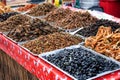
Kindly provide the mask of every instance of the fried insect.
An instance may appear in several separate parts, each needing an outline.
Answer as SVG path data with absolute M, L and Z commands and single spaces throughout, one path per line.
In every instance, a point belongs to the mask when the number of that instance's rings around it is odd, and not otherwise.
M 118 29 L 114 32 L 113 33 L 111 27 L 107 27 L 101 26 L 98 30 L 97 34 L 95 35 L 97 36 L 92 36 L 88 37 L 85 41 L 85 46 L 91 48 L 100 53 L 113 58 L 119 61 L 120 61 L 120 33 Z

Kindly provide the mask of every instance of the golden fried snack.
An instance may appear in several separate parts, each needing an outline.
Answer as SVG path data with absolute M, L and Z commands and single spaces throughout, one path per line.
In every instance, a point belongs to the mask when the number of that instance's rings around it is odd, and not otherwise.
M 87 38 L 85 41 L 85 46 L 91 48 L 96 51 L 100 53 L 113 58 L 119 61 L 120 61 L 120 31 L 118 30 L 117 30 L 114 32 L 113 33 L 111 27 L 107 27 L 101 26 L 98 31 L 96 35 L 97 36 L 92 36 Z
M 10 6 L 6 6 L 2 3 L 0 1 L 0 14 L 7 13 L 8 12 L 12 12 L 12 8 L 11 10 Z

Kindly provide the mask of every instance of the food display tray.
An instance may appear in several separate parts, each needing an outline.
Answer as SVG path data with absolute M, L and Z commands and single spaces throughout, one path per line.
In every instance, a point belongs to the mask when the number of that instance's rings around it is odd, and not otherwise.
M 111 58 L 109 58 L 92 50 L 85 47 L 81 45 L 75 45 L 61 49 L 56 50 L 49 52 L 41 54 L 38 56 L 44 60 L 58 69 L 63 72 L 63 73 L 68 75 L 71 76 L 70 74 L 69 74 L 65 71 L 61 69 L 55 65 L 44 58 L 46 55 L 46 57 L 50 55 L 55 54 L 57 55 L 58 53 L 58 55 L 62 53 L 59 53 L 59 52 L 64 50 L 67 49 L 71 49 L 80 48 L 89 52 L 90 52 L 95 55 L 98 56 L 102 57 L 107 60 L 112 61 L 116 64 L 118 64 L 120 66 L 120 62 L 117 61 Z M 92 77 L 86 80 L 91 80 L 105 75 L 116 71 L 119 70 L 120 70 L 120 67 L 118 69 L 110 71 L 102 72 L 104 73 L 97 74 L 97 76 Z M 72 76 L 74 78 L 72 79 L 78 80 L 76 78 Z
M 0 49 L 2 50 L 11 57 L 17 62 L 21 65 L 27 70 L 32 73 L 32 74 L 37 76 L 39 80 L 49 80 L 47 79 L 52 80 L 64 80 L 62 79 L 67 80 L 72 80 L 72 78 L 71 77 L 67 75 L 62 73 L 62 72 L 57 69 L 53 67 L 49 64 L 40 58 L 37 58 L 39 57 L 33 55 L 28 51 L 25 49 L 21 47 L 20 47 L 18 43 L 14 42 L 8 38 L 8 37 L 1 33 L 0 34 Z

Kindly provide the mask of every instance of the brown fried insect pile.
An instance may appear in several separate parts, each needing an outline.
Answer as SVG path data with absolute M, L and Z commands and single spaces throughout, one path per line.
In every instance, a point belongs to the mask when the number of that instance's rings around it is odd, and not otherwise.
M 41 36 L 38 38 L 34 40 L 28 42 L 23 45 L 25 47 L 31 51 L 32 52 L 36 54 L 39 54 L 45 52 L 53 51 L 54 50 L 63 48 L 68 46 L 77 44 L 81 42 L 83 40 L 79 37 L 70 35 L 71 34 L 59 33 L 52 33 L 54 34 L 50 34 L 45 36 Z
M 28 14 L 32 16 L 41 16 L 45 15 L 51 11 L 57 8 L 52 4 L 50 3 L 43 3 L 41 4 L 40 4 L 36 6 L 31 9 L 30 10 L 27 14 Z

